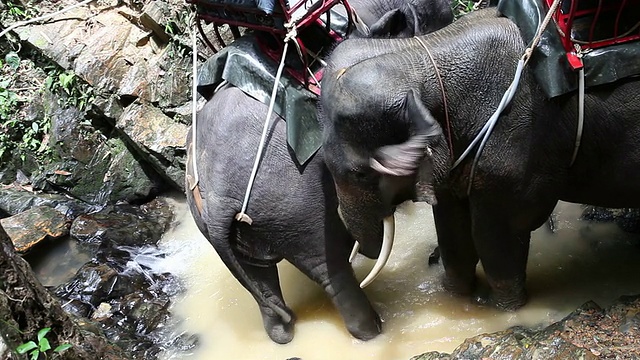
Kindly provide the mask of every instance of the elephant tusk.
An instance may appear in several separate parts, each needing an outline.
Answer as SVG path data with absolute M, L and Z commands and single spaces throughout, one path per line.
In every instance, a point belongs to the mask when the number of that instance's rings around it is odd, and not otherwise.
M 352 263 L 358 253 L 358 252 L 360 245 L 356 240 L 355 242 L 352 251 L 349 257 L 349 263 Z
M 361 283 L 359 287 L 363 288 L 370 284 L 379 274 L 388 261 L 390 255 L 394 240 L 395 230 L 395 220 L 393 215 L 383 218 L 383 236 L 382 247 L 378 258 L 374 266 L 371 271 Z

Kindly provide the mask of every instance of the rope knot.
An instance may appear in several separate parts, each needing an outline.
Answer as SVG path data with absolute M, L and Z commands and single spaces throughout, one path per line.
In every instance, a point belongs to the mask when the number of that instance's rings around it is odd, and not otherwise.
M 246 213 L 242 212 L 239 213 L 235 215 L 237 216 L 234 217 L 236 221 L 247 223 L 248 225 L 252 225 L 252 219 Z

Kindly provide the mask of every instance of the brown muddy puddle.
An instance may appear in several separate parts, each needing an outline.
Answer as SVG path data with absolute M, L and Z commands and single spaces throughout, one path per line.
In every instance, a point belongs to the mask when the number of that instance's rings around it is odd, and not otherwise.
M 579 220 L 581 209 L 580 205 L 560 203 L 556 209 L 558 230 L 553 234 L 544 226 L 533 233 L 528 269 L 528 289 L 532 300 L 522 309 L 511 314 L 472 304 L 468 298 L 458 298 L 444 291 L 440 284 L 442 265 L 427 267 L 427 259 L 437 242 L 429 205 L 423 204 L 407 204 L 396 215 L 396 244 L 388 264 L 378 278 L 365 291 L 384 320 L 383 333 L 374 340 L 364 342 L 352 338 L 344 327 L 339 316 L 320 288 L 287 263 L 280 264 L 280 276 L 285 299 L 298 317 L 295 338 L 289 345 L 279 345 L 271 342 L 264 331 L 258 309 L 253 299 L 228 272 L 213 249 L 197 229 L 182 199 L 177 204 L 179 225 L 162 239 L 162 247 L 171 254 L 163 262 L 163 268 L 177 274 L 187 282 L 188 292 L 176 302 L 172 310 L 182 321 L 181 330 L 199 335 L 199 346 L 191 355 L 166 353 L 163 360 L 184 359 L 202 360 L 219 359 L 284 359 L 298 357 L 304 360 L 325 359 L 371 359 L 375 360 L 408 359 L 412 356 L 433 350 L 450 352 L 466 338 L 482 333 L 502 330 L 515 325 L 544 326 L 561 319 L 589 299 L 605 307 L 620 295 L 640 293 L 640 281 L 635 280 L 640 270 L 640 245 L 633 237 L 624 233 L 613 224 L 590 223 Z M 354 266 L 360 279 L 364 277 L 374 262 L 359 256 Z

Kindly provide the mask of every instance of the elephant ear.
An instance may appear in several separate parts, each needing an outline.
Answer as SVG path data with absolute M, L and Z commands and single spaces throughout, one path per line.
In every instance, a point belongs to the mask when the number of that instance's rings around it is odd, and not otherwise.
M 415 91 L 409 90 L 406 95 L 404 103 L 404 120 L 408 126 L 410 135 L 408 140 L 403 143 L 385 146 L 378 149 L 370 160 L 371 168 L 381 174 L 385 184 L 390 181 L 389 177 L 403 177 L 404 179 L 393 180 L 394 184 L 400 181 L 405 184 L 408 179 L 413 184 L 418 180 L 418 189 L 411 189 L 420 195 L 418 199 L 431 203 L 435 202 L 432 184 L 433 174 L 433 151 L 429 148 L 429 144 L 434 138 L 442 135 L 441 127 L 421 101 Z M 385 188 L 397 192 L 393 187 L 386 185 Z M 396 194 L 389 194 L 388 198 L 396 198 Z M 426 159 L 426 165 L 421 167 Z
M 399 9 L 394 9 L 386 13 L 377 21 L 369 28 L 370 33 L 369 34 L 370 37 L 393 37 L 402 32 L 407 26 L 407 18 L 405 14 Z

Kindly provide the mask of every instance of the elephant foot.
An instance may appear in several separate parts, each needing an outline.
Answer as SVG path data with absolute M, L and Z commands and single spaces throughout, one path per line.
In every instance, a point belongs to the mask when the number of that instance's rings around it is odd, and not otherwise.
M 464 296 L 468 296 L 472 294 L 476 288 L 476 280 L 475 276 L 470 279 L 464 279 L 460 277 L 445 274 L 442 282 L 444 289 L 454 294 Z
M 374 338 L 380 334 L 382 330 L 382 322 L 378 314 L 371 308 L 371 314 L 356 322 L 347 320 L 346 325 L 349 332 L 352 336 L 360 340 L 366 341 Z
M 438 264 L 440 260 L 441 255 L 440 254 L 440 248 L 438 247 L 437 246 L 429 256 L 428 259 L 428 265 L 431 266 Z
M 275 342 L 279 344 L 286 344 L 292 341 L 294 336 L 295 314 L 291 313 L 291 322 L 286 323 L 278 316 L 270 316 L 263 314 L 263 321 L 264 327 L 270 339 Z
M 518 285 L 504 286 L 507 283 L 514 283 L 512 282 L 502 282 L 503 287 L 498 289 L 492 288 L 493 289 L 484 288 L 474 293 L 473 298 L 473 302 L 479 305 L 491 306 L 503 311 L 516 311 L 526 304 L 528 299 L 526 292 L 523 286 Z

